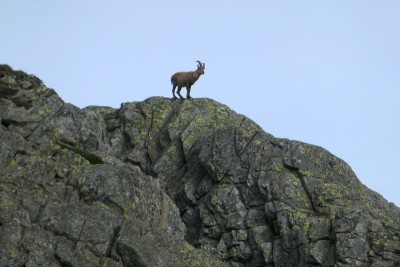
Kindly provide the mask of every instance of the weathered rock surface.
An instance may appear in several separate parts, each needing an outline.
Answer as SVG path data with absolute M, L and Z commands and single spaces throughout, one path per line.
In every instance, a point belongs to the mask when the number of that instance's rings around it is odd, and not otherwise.
M 322 148 L 299 142 L 276 138 L 266 133 L 251 120 L 210 99 L 176 100 L 154 97 L 142 102 L 125 103 L 118 109 L 106 107 L 91 107 L 80 109 L 64 102 L 53 90 L 48 88 L 37 78 L 1 65 L 0 73 L 0 266 L 356 266 L 400 266 L 400 210 L 361 184 L 348 165 Z

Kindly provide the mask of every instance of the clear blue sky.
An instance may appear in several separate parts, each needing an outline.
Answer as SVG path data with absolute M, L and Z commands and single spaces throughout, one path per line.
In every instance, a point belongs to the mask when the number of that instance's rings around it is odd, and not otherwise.
M 302 141 L 323 147 L 347 162 L 365 185 L 381 194 L 400 207 L 399 178 L 400 148 L 400 1 L 352 0 L 319 1 L 315 0 L 270 1 L 266 0 L 244 1 L 167 1 L 39 0 L 2 0 L 0 11 L 0 62 L 36 75 L 42 79 L 48 87 L 54 88 L 64 100 L 80 107 L 92 105 L 120 106 L 121 102 L 140 101 L 152 96 L 171 97 L 170 77 L 175 71 L 194 70 L 198 59 L 206 63 L 206 72 L 192 88 L 192 96 L 212 98 L 249 117 L 274 136 Z

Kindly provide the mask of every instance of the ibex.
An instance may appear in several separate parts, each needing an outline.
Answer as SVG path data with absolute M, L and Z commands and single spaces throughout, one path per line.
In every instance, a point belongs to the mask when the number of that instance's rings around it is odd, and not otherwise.
M 205 67 L 205 63 L 201 63 L 200 61 L 195 61 L 198 62 L 197 70 L 195 71 L 183 72 L 178 72 L 174 74 L 171 78 L 171 82 L 173 86 L 172 93 L 173 91 L 173 96 L 176 100 L 175 90 L 177 86 L 178 88 L 177 93 L 179 97 L 183 99 L 182 95 L 180 93 L 182 87 L 186 87 L 187 93 L 187 99 L 191 98 L 190 94 L 191 86 L 199 79 L 200 75 L 204 74 Z

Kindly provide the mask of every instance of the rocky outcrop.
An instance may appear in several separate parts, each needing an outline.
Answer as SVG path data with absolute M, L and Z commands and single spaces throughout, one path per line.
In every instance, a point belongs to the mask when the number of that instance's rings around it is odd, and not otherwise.
M 48 88 L 36 77 L 15 71 L 3 65 L 0 70 L 0 266 L 376 266 L 400 266 L 400 216 L 398 208 L 361 184 L 348 165 L 322 148 L 299 142 L 276 138 L 266 133 L 251 120 L 210 99 L 178 100 L 154 97 L 141 102 L 123 103 L 119 109 L 104 107 L 91 107 L 80 109 L 64 102 L 53 90 Z

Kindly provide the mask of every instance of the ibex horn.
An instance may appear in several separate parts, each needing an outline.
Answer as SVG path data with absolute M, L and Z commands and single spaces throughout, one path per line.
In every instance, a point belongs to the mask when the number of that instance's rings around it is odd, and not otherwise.
M 195 61 L 198 62 L 200 68 L 202 65 L 203 64 L 199 61 Z

